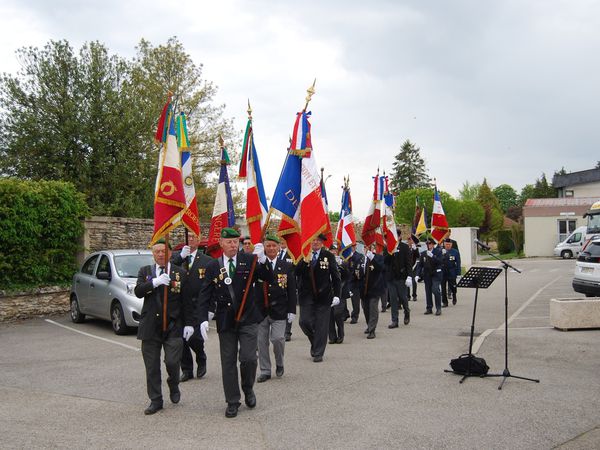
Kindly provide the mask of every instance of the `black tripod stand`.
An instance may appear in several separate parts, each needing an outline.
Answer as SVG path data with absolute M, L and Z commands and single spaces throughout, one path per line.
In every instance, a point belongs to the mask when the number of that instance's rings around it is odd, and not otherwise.
M 502 270 L 498 268 L 482 267 L 471 267 L 461 279 L 457 287 L 475 288 L 475 296 L 470 334 L 469 349 L 468 354 L 464 354 L 451 361 L 452 370 L 443 370 L 447 373 L 454 373 L 464 375 L 458 383 L 463 383 L 466 378 L 472 376 L 484 377 L 487 374 L 488 366 L 483 358 L 475 357 L 472 352 L 478 296 L 478 292 L 480 288 L 488 288 L 497 277 Z
M 487 377 L 504 377 L 497 390 L 501 390 L 505 381 L 509 377 L 540 383 L 540 379 L 536 379 L 513 375 L 510 372 L 508 366 L 508 276 L 507 278 L 508 267 L 521 274 L 521 271 L 495 255 L 491 253 L 489 247 L 485 246 L 478 242 L 476 243 L 486 250 L 486 253 L 490 256 L 502 263 L 504 271 L 505 297 L 505 322 L 504 326 L 505 332 L 505 366 L 502 374 L 488 374 Z

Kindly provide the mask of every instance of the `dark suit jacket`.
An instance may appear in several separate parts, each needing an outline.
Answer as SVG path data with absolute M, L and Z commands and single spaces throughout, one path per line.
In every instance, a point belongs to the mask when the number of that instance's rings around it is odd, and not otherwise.
M 361 298 L 363 299 L 377 297 L 383 295 L 385 286 L 384 281 L 384 260 L 383 255 L 375 254 L 372 261 L 365 257 L 366 270 L 361 266 L 359 284 Z
M 190 268 L 187 257 L 184 261 L 179 252 L 174 252 L 171 259 L 172 263 L 181 267 L 186 270 L 187 276 L 187 282 L 185 286 L 186 293 L 192 301 L 194 309 L 194 316 L 195 326 L 200 324 L 200 317 L 207 317 L 208 310 L 202 312 L 200 302 L 198 298 L 201 290 L 207 279 L 206 274 L 206 270 L 209 264 L 214 259 L 206 255 L 198 250 Z M 206 308 L 209 304 L 205 303 L 201 305 Z
M 359 273 L 364 263 L 364 258 L 365 258 L 364 254 L 359 253 L 355 251 L 348 260 L 348 268 L 351 273 L 350 285 L 350 289 L 358 289 L 359 285 L 360 274 Z
M 342 260 L 342 264 L 337 266 L 340 273 L 341 285 L 341 299 L 346 299 L 350 298 L 351 285 L 353 273 L 350 269 L 349 262 L 350 258 L 347 262 Z
M 264 317 L 268 315 L 274 320 L 286 320 L 288 313 L 296 313 L 297 297 L 295 274 L 293 264 L 281 259 L 277 258 L 272 283 L 265 280 L 256 284 L 256 293 L 261 310 Z M 272 264 L 268 260 L 266 264 Z
M 182 326 L 194 326 L 193 307 L 191 300 L 186 294 L 185 287 L 187 276 L 185 271 L 179 267 L 171 264 L 170 271 L 171 284 L 168 289 L 167 300 L 167 334 L 163 335 L 162 330 L 164 291 L 166 286 L 153 287 L 152 279 L 156 277 L 156 265 L 143 266 L 139 271 L 137 282 L 134 292 L 137 297 L 144 299 L 137 335 L 140 340 L 169 338 L 182 336 Z
M 230 330 L 236 327 L 235 318 L 241 305 L 251 270 L 252 263 L 256 255 L 237 252 L 236 271 L 230 286 L 226 285 L 224 281 L 226 277 L 221 271 L 223 264 L 223 256 L 212 260 L 208 265 L 206 271 L 207 282 L 203 286 L 199 296 L 201 313 L 206 315 L 200 316 L 200 322 L 207 320 L 208 311 L 214 312 L 218 332 Z M 273 281 L 273 274 L 269 264 L 261 264 L 257 262 L 250 284 L 246 301 L 240 321 L 240 325 L 258 323 L 263 319 L 262 313 L 256 304 L 255 283 L 265 280 L 269 282 Z
M 435 247 L 432 251 L 433 257 L 428 256 L 426 252 L 421 253 L 414 273 L 425 280 L 436 279 L 441 280 L 443 276 L 442 265 L 442 256 L 440 247 Z
M 333 297 L 340 297 L 341 293 L 341 280 L 336 260 L 334 255 L 323 247 L 320 251 L 318 259 L 314 266 L 302 259 L 296 266 L 296 273 L 299 277 L 301 281 L 301 285 L 299 289 L 299 301 L 301 306 L 305 302 L 314 301 L 315 303 L 324 304 L 331 302 Z
M 386 254 L 385 259 L 385 263 L 388 275 L 390 276 L 392 280 L 405 280 L 408 276 L 412 276 L 412 257 L 410 248 L 405 242 L 398 242 L 398 251 L 392 254 Z

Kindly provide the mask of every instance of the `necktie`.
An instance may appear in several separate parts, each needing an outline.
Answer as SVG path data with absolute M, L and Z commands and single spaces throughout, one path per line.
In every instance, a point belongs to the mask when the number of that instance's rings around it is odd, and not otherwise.
M 159 266 L 159 275 L 162 275 L 164 272 L 164 266 Z
M 191 267 L 193 265 L 193 261 L 194 259 L 192 255 L 189 255 L 188 258 L 188 267 Z
M 235 266 L 234 262 L 232 258 L 230 258 L 229 261 L 229 274 L 230 278 L 234 278 L 233 277 L 235 273 Z
M 312 266 L 315 266 L 318 259 L 318 253 L 315 251 L 313 251 L 313 255 L 311 263 Z

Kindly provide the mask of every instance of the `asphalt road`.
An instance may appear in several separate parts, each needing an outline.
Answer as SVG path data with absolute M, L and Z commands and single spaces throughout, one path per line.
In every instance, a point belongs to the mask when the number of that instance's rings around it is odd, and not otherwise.
M 115 337 L 108 323 L 92 320 L 73 325 L 67 316 L 37 319 L 0 326 L 0 448 L 307 448 L 363 448 L 508 448 L 513 449 L 600 448 L 600 346 L 600 330 L 558 331 L 549 326 L 549 299 L 575 296 L 570 284 L 574 261 L 535 259 L 513 261 L 524 273 L 509 273 L 509 371 L 513 375 L 539 379 L 540 383 L 510 377 L 499 391 L 500 377 L 470 378 L 460 385 L 458 375 L 445 373 L 451 359 L 468 350 L 474 291 L 461 288 L 457 305 L 445 308 L 441 317 L 425 316 L 423 284 L 419 285 L 419 302 L 412 302 L 412 324 L 389 331 L 389 312 L 381 313 L 376 340 L 365 340 L 363 317 L 357 325 L 346 324 L 345 343 L 327 346 L 323 364 L 312 363 L 307 340 L 294 323 L 292 341 L 286 344 L 285 376 L 255 386 L 258 405 L 253 411 L 242 406 L 236 419 L 226 419 L 216 331 L 212 329 L 207 343 L 208 373 L 204 379 L 181 383 L 182 401 L 172 406 L 164 380 L 165 409 L 150 417 L 142 413 L 148 403 L 140 344 L 133 335 Z M 480 290 L 476 326 L 478 355 L 485 358 L 493 373 L 502 373 L 504 366 L 504 281 L 502 274 L 488 290 Z

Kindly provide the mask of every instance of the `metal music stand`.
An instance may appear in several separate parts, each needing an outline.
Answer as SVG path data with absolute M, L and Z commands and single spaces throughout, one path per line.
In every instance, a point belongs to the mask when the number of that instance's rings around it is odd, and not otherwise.
M 469 358 L 466 374 L 465 372 L 459 383 L 463 383 L 466 378 L 472 376 L 484 377 L 485 375 L 471 373 L 471 365 L 474 357 L 472 351 L 477 304 L 478 296 L 478 292 L 480 288 L 484 289 L 488 288 L 502 271 L 502 269 L 493 267 L 475 267 L 473 266 L 467 271 L 458 284 L 457 287 L 469 288 L 475 288 L 475 296 L 470 335 L 468 358 Z M 452 370 L 444 370 L 444 372 L 461 374 L 463 373 Z

